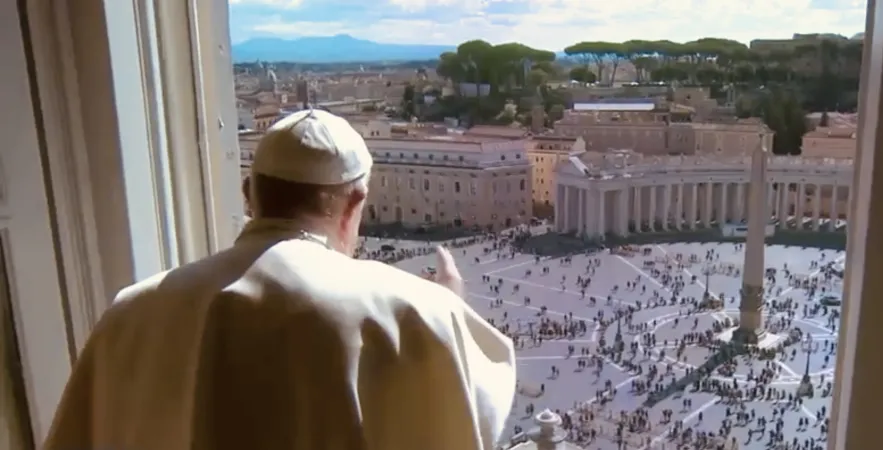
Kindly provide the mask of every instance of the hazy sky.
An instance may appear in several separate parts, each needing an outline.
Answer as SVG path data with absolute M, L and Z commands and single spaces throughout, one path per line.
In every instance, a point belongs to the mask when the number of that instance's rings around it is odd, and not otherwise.
M 344 34 L 380 42 L 401 43 L 451 44 L 479 38 L 495 43 L 515 41 L 543 49 L 558 50 L 575 42 L 589 40 L 620 41 L 631 39 L 664 39 L 686 41 L 704 37 L 723 37 L 747 42 L 756 38 L 788 38 L 795 33 L 828 32 L 850 36 L 864 30 L 866 0 L 230 0 L 232 39 L 237 42 L 254 37 L 273 36 L 287 38 Z

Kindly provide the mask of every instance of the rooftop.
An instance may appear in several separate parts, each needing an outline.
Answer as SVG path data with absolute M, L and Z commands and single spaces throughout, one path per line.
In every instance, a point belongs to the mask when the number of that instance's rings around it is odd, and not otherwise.
M 585 103 L 575 103 L 573 109 L 575 111 L 605 111 L 618 112 L 641 111 L 652 111 L 657 108 L 654 102 L 645 100 L 643 103 L 603 103 L 599 102 Z

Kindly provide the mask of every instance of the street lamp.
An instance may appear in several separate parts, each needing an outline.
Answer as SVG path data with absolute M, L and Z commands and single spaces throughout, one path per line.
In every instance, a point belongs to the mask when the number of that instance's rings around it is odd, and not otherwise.
M 807 334 L 806 339 L 802 341 L 801 345 L 802 349 L 806 354 L 805 370 L 798 388 L 798 396 L 806 396 L 811 397 L 813 394 L 813 387 L 810 375 L 810 368 L 811 354 L 813 350 L 814 341 L 811 334 Z
M 705 265 L 702 270 L 701 274 L 705 276 L 704 287 L 704 293 L 701 304 L 707 307 L 707 306 L 712 305 L 711 301 L 710 278 L 713 271 L 713 267 L 712 262 L 707 260 Z

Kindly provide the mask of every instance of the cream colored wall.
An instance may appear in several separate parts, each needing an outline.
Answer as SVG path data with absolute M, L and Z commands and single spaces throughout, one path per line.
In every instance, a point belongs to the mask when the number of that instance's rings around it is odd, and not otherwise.
M 857 140 L 848 138 L 812 137 L 804 137 L 802 141 L 802 150 L 801 154 L 804 156 L 821 157 L 852 158 L 855 156 L 857 145 Z
M 610 149 L 630 149 L 642 154 L 653 155 L 708 153 L 737 154 L 756 148 L 759 138 L 757 131 L 743 126 L 728 128 L 724 125 L 716 125 L 714 129 L 705 129 L 701 125 L 681 124 L 666 125 L 661 123 L 657 124 L 597 123 L 586 124 L 556 123 L 555 130 L 566 136 L 581 136 L 585 141 L 587 150 L 604 151 Z M 764 135 L 768 148 L 772 143 L 772 135 Z
M 532 201 L 541 204 L 554 204 L 555 169 L 560 162 L 567 158 L 567 153 L 563 151 L 545 150 L 533 150 L 528 152 L 528 157 L 532 165 L 533 183 Z
M 696 130 L 696 147 L 697 153 L 707 153 L 738 154 L 749 152 L 757 147 L 761 139 L 756 131 L 742 130 L 735 131 L 723 130 L 701 130 Z
M 475 170 L 428 166 L 413 166 L 386 164 L 379 164 L 374 167 L 369 188 L 368 204 L 364 211 L 363 220 L 367 223 L 391 223 L 400 222 L 408 226 L 417 226 L 425 224 L 448 224 L 459 218 L 465 226 L 504 226 L 509 218 L 513 222 L 519 222 L 519 215 L 523 215 L 525 220 L 531 216 L 530 195 L 531 191 L 530 172 L 527 167 L 486 170 Z

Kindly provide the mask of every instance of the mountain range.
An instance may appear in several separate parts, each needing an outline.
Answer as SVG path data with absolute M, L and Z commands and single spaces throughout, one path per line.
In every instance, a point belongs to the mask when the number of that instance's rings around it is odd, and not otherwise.
M 307 63 L 327 63 L 397 61 L 429 60 L 438 58 L 441 53 L 456 50 L 456 46 L 407 44 L 391 44 L 359 39 L 343 34 L 334 36 L 318 37 L 304 37 L 290 40 L 277 38 L 256 38 L 247 40 L 232 46 L 232 54 L 234 62 L 252 62 L 258 60 L 271 62 L 284 61 Z

